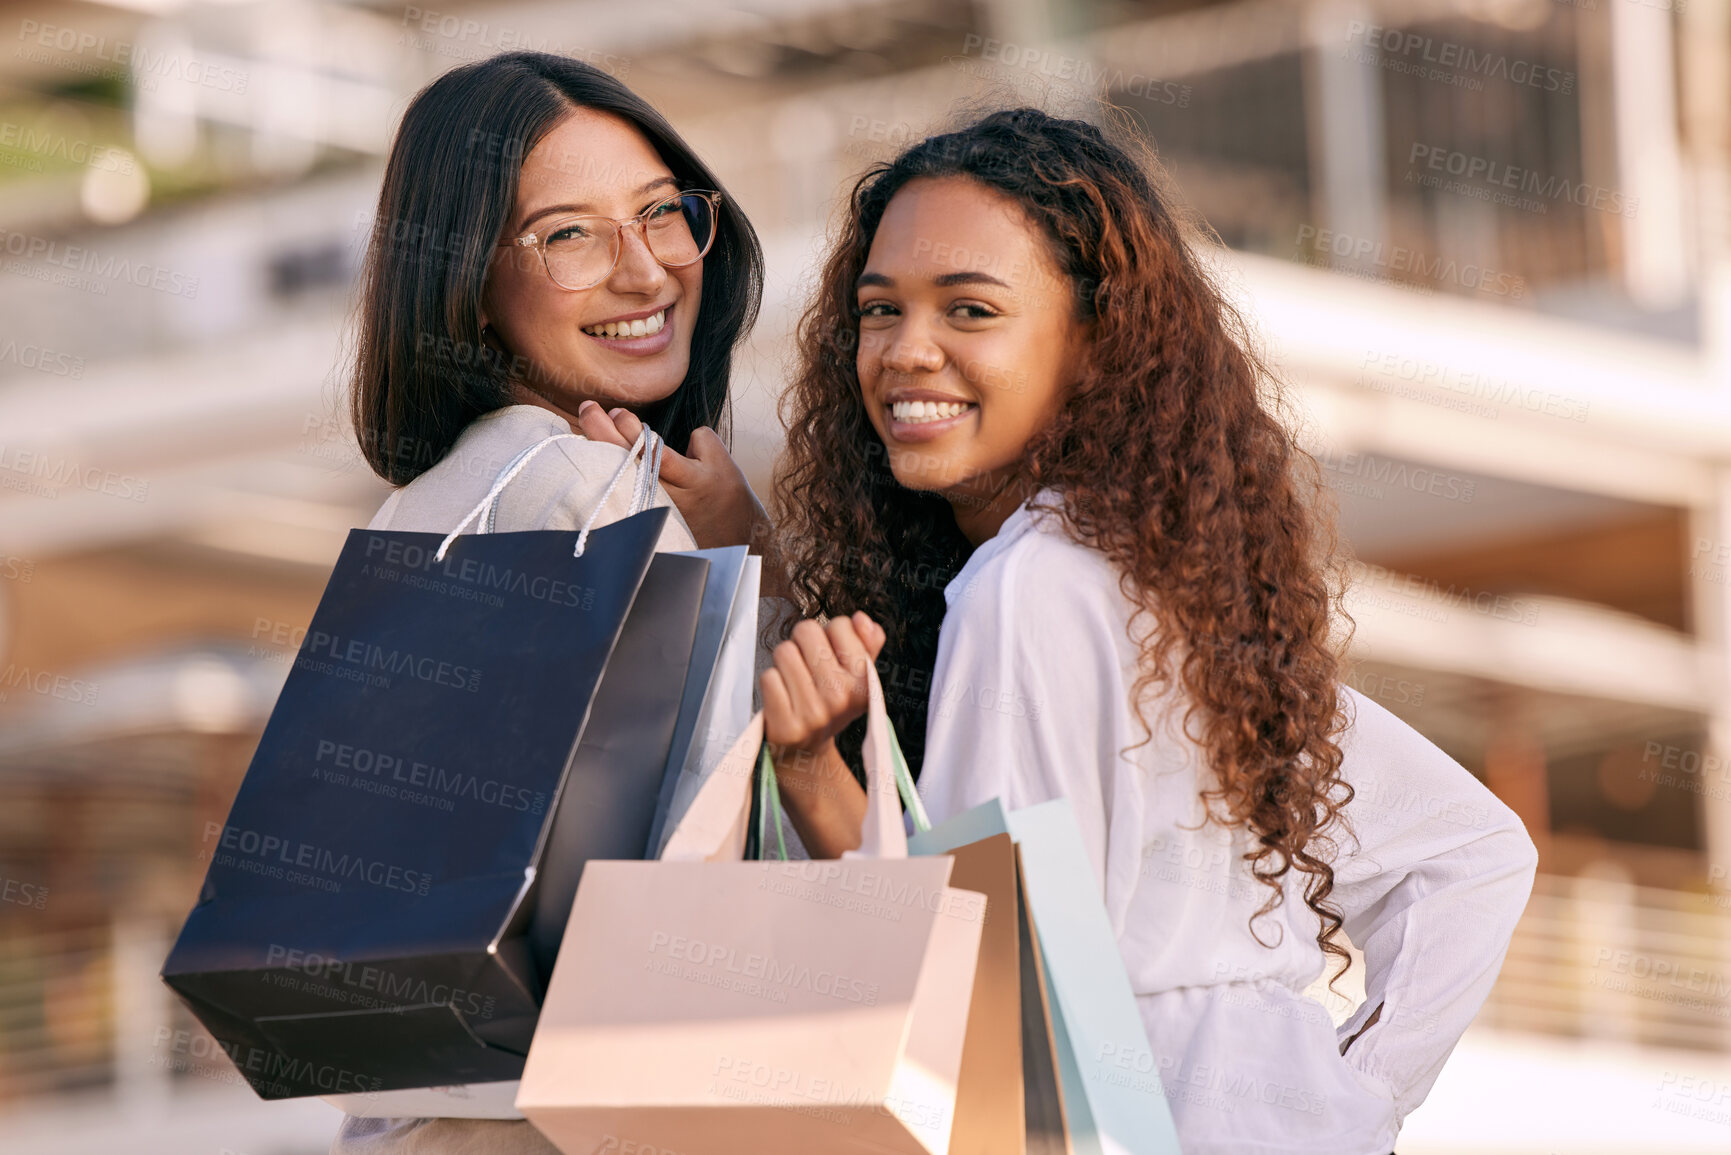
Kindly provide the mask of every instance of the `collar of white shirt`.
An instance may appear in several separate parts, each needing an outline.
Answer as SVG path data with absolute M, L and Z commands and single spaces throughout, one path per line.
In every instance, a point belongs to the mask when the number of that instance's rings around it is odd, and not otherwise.
M 1007 518 L 996 534 L 978 547 L 957 574 L 945 587 L 946 608 L 953 605 L 957 598 L 965 595 L 983 567 L 994 557 L 1008 549 L 1026 533 L 1036 528 L 1035 510 L 1042 507 L 1061 508 L 1062 499 L 1057 490 L 1048 487 L 1037 492 Z

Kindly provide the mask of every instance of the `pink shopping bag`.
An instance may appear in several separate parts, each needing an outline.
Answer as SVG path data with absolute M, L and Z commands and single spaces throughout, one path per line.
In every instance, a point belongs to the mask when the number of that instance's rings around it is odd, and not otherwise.
M 703 786 L 657 862 L 591 862 L 585 869 L 515 1104 L 565 1155 L 637 1149 L 691 1155 L 762 1155 L 766 1152 L 943 1154 L 948 1148 L 985 906 L 984 895 L 949 887 L 951 857 L 909 858 L 896 795 L 881 687 L 873 670 L 865 756 L 869 805 L 860 850 L 832 861 L 740 862 L 762 729 L 759 714 Z

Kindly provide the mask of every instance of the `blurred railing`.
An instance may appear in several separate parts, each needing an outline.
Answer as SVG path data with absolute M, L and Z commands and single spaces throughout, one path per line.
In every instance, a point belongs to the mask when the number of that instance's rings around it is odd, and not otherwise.
M 1513 939 L 1502 974 L 1476 1024 L 1505 1030 L 1671 1048 L 1731 1052 L 1731 897 L 1636 886 L 1616 879 L 1541 875 Z M 149 1095 L 166 1083 L 197 1074 L 219 1079 L 228 1073 L 226 1060 L 155 977 L 168 944 L 162 927 L 122 918 L 112 925 L 0 939 L 0 1106 L 98 1087 L 112 1087 L 116 1096 Z
M 1541 875 L 1515 934 L 1498 983 L 1477 1022 L 1505 1029 L 1663 1047 L 1731 1052 L 1731 896 L 1640 887 L 1617 879 Z
M 24 937 L 8 935 L 0 943 L 0 1101 L 24 1099 L 108 1083 L 112 1080 L 115 1050 L 112 936 L 108 927 L 97 926 Z
M 227 1062 L 157 976 L 167 951 L 169 928 L 147 918 L 122 915 L 110 923 L 29 935 L 0 935 L 0 1110 L 52 1097 L 105 1089 L 120 1101 L 152 1099 L 175 1079 L 201 1073 L 220 1078 L 227 1073 Z

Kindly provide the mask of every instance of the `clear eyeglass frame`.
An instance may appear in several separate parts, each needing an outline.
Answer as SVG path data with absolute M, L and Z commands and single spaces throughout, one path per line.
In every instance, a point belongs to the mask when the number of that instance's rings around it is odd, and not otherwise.
M 557 219 L 549 224 L 545 233 L 530 232 L 517 237 L 503 247 L 533 248 L 538 252 L 543 270 L 555 285 L 568 291 L 582 291 L 600 284 L 612 275 L 622 251 L 624 232 L 629 227 L 635 226 L 647 250 L 664 268 L 685 268 L 700 261 L 712 246 L 718 230 L 722 193 L 714 190 L 684 190 L 655 203 L 634 216 L 626 218 L 612 218 L 599 215 L 583 215 Z M 562 283 L 554 276 L 547 258 L 548 236 L 579 222 L 604 222 L 612 226 L 612 254 L 607 267 L 598 277 L 586 284 L 572 286 Z M 651 216 L 669 204 L 693 196 L 703 198 L 710 206 L 711 224 L 708 236 L 694 257 L 686 261 L 671 263 L 658 256 L 649 241 L 647 222 Z

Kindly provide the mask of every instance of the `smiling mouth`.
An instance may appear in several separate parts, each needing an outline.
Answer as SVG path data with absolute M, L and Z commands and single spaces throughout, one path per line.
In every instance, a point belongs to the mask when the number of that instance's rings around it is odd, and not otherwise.
M 609 322 L 582 328 L 583 333 L 596 337 L 615 339 L 632 339 L 653 336 L 661 331 L 665 324 L 667 307 L 649 316 L 627 321 Z
M 899 423 L 918 424 L 943 420 L 959 416 L 968 411 L 977 408 L 976 404 L 965 402 L 940 402 L 916 400 L 894 402 L 889 406 L 892 419 Z

